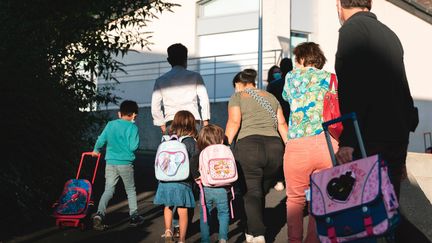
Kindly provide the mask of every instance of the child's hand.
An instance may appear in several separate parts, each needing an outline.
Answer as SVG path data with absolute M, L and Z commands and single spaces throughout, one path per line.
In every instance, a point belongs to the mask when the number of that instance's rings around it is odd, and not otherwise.
M 96 152 L 93 151 L 91 155 L 93 157 L 98 157 L 100 153 Z

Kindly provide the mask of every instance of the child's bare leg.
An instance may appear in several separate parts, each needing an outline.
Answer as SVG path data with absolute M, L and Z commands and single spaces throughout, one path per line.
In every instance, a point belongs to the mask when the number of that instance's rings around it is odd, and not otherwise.
M 188 224 L 188 209 L 186 208 L 177 208 L 177 209 L 179 216 L 180 235 L 179 241 L 181 242 L 185 242 L 186 235 Z
M 171 230 L 172 222 L 173 213 L 171 208 L 167 206 L 165 206 L 164 211 L 164 216 L 165 230 Z

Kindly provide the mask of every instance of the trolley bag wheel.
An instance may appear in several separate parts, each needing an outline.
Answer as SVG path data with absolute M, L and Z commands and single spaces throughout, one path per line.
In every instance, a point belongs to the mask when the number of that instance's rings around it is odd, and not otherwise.
M 87 228 L 85 223 L 83 222 L 82 221 L 79 225 L 81 231 L 85 231 L 86 229 Z

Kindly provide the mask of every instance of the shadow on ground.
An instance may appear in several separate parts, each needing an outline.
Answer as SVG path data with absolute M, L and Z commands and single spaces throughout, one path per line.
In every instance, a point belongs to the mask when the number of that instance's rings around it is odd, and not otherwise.
M 134 229 L 128 226 L 129 217 L 126 196 L 121 182 L 119 184 L 110 205 L 122 205 L 107 215 L 106 222 L 111 226 L 107 231 L 101 232 L 90 230 L 82 232 L 77 229 L 69 229 L 59 230 L 54 227 L 54 219 L 47 216 L 42 219 L 35 220 L 35 224 L 23 229 L 21 234 L 8 239 L 0 239 L 0 241 L 9 242 L 110 242 L 164 242 L 160 235 L 164 232 L 163 219 L 163 208 L 152 204 L 153 192 L 157 187 L 153 166 L 154 154 L 139 154 L 136 161 L 135 172 L 137 194 L 144 195 L 139 202 L 139 212 L 145 219 L 145 224 Z M 272 190 L 266 198 L 266 207 L 264 215 L 264 222 L 267 227 L 266 238 L 267 242 L 274 242 L 278 243 L 287 242 L 285 193 Z M 400 227 L 399 238 L 401 243 L 426 243 L 430 242 L 423 233 L 403 217 Z M 234 205 L 236 218 L 231 220 L 229 231 L 229 242 L 244 242 L 243 223 L 239 219 L 241 215 L 241 200 L 236 199 Z M 199 215 L 199 200 L 191 218 L 188 230 L 187 242 L 200 242 Z M 103 163 L 99 171 L 94 187 L 94 199 L 99 199 L 104 187 Z M 217 212 L 213 209 L 211 217 L 212 242 L 217 241 Z M 60 188 L 63 185 L 54 185 Z M 98 201 L 94 200 L 96 206 Z

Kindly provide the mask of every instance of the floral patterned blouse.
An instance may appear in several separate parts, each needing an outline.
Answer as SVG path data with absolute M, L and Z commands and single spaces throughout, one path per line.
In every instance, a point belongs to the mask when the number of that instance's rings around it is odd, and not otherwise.
M 325 94 L 328 91 L 331 74 L 332 73 L 312 67 L 295 68 L 286 75 L 284 88 L 282 95 L 283 99 L 289 102 L 291 111 L 289 119 L 289 124 L 288 139 L 300 138 L 303 137 L 317 135 L 322 133 L 323 111 L 323 103 Z

